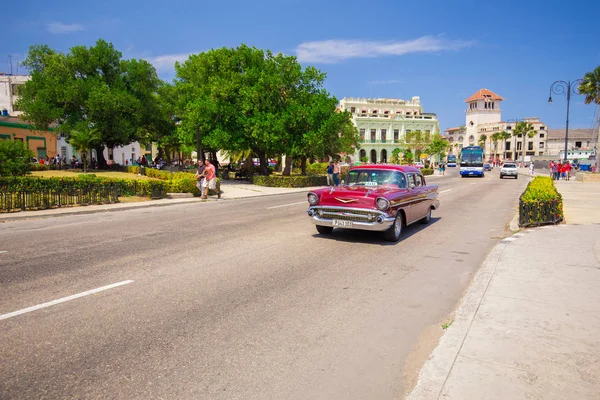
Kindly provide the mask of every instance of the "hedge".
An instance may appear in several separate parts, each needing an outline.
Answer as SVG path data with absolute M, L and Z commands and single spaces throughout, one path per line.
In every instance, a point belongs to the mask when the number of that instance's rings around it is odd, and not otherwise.
M 434 171 L 433 169 L 429 168 L 422 168 L 421 170 L 422 174 L 426 176 L 429 175 L 433 175 Z
M 519 225 L 523 227 L 537 226 L 547 224 L 556 224 L 564 219 L 562 196 L 557 190 L 551 177 L 537 176 L 530 182 L 520 198 L 519 207 Z
M 318 163 L 317 161 L 316 163 L 308 164 L 306 168 L 306 170 L 307 174 L 312 175 L 322 175 L 327 174 L 327 168 L 329 164 L 328 162 Z
M 326 176 L 311 175 L 303 176 L 291 176 L 269 175 L 271 176 L 254 175 L 252 178 L 251 183 L 258 185 L 270 187 L 278 187 L 297 188 L 317 186 L 326 186 L 327 183 Z
M 193 178 L 195 174 L 195 169 L 190 172 L 174 172 L 164 171 L 152 168 L 147 167 L 145 170 L 145 176 L 162 180 L 167 180 L 182 179 L 191 177 Z M 127 172 L 135 174 L 140 174 L 140 166 L 127 166 Z

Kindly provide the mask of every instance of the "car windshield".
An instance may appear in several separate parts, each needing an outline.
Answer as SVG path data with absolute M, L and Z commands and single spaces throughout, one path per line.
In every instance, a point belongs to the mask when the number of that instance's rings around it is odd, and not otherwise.
M 516 168 L 516 164 L 504 164 L 503 167 L 506 168 Z
M 362 170 L 358 169 L 349 171 L 346 182 L 350 186 L 377 186 L 394 185 L 400 188 L 406 188 L 406 177 L 400 171 L 378 170 Z

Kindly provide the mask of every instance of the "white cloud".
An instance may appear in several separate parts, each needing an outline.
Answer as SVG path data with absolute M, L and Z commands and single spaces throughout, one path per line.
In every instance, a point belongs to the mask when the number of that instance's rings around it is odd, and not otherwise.
M 398 84 L 403 82 L 400 80 L 392 79 L 390 80 L 379 80 L 369 81 L 368 84 L 378 85 L 391 84 Z
M 65 24 L 58 22 L 53 22 L 48 24 L 47 25 L 47 29 L 49 33 L 56 34 L 62 34 L 85 30 L 84 26 L 80 24 Z
M 174 69 L 174 65 L 176 61 L 182 62 L 188 59 L 191 53 L 181 53 L 177 54 L 168 54 L 154 57 L 150 57 L 146 58 L 147 61 L 154 65 L 154 66 L 158 72 L 172 72 Z
M 443 39 L 442 37 L 428 36 L 424 36 L 416 39 L 404 41 L 375 41 L 353 40 L 330 40 L 301 43 L 296 49 L 297 59 L 302 62 L 329 63 L 334 63 L 353 58 L 369 58 L 393 55 L 399 56 L 411 53 L 428 52 L 434 52 L 456 50 L 467 47 L 473 44 L 473 41 L 451 40 Z

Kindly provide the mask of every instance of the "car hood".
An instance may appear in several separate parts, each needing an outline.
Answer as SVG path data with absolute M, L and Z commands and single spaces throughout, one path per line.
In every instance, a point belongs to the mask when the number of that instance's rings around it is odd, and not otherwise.
M 388 198 L 390 194 L 406 192 L 407 190 L 392 186 L 371 187 L 357 186 L 346 186 L 342 187 L 325 188 L 314 191 L 319 197 L 319 206 L 353 207 L 362 208 L 376 208 L 375 202 L 378 197 L 384 197 Z

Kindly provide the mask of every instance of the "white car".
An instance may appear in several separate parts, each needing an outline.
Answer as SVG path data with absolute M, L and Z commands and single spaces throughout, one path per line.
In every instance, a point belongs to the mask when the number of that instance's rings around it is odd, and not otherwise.
M 501 179 L 505 177 L 506 176 L 511 176 L 515 178 L 516 179 L 518 179 L 518 174 L 517 165 L 514 163 L 505 163 L 502 167 L 500 173 L 500 177 Z
M 424 168 L 426 166 L 421 162 L 416 162 L 414 166 L 420 169 Z

